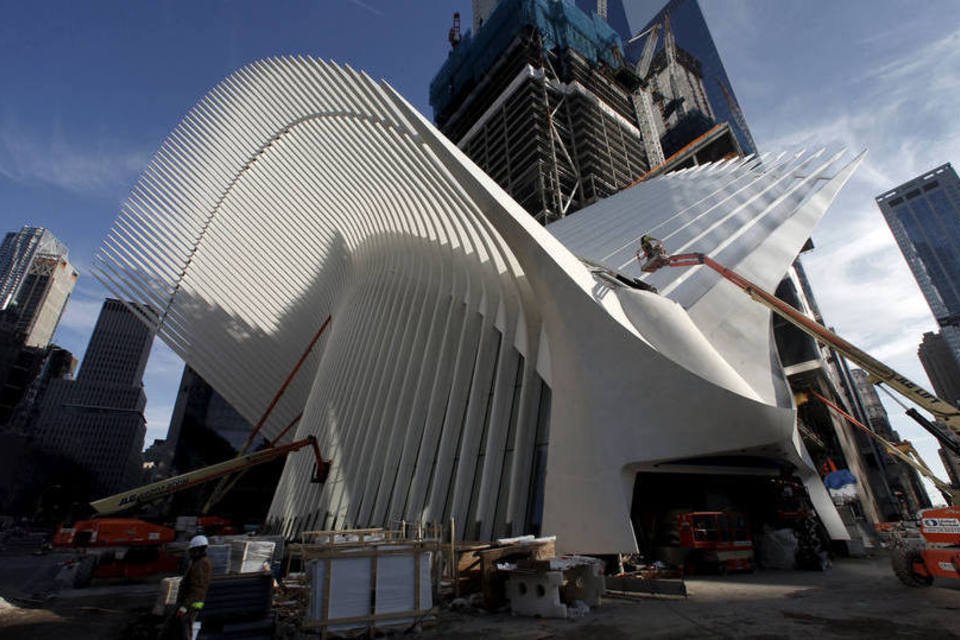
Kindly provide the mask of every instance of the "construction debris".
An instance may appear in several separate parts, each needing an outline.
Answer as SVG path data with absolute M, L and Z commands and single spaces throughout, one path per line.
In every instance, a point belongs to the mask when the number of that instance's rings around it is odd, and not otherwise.
M 507 574 L 506 593 L 512 612 L 517 615 L 530 615 L 542 617 L 580 617 L 589 612 L 590 607 L 600 607 L 605 587 L 603 571 L 604 563 L 598 559 L 582 556 L 563 556 L 542 560 L 526 560 L 502 569 Z
M 484 607 L 488 610 L 495 610 L 507 604 L 505 586 L 507 575 L 499 569 L 501 565 L 510 564 L 522 560 L 544 560 L 554 557 L 556 553 L 555 537 L 536 538 L 532 535 L 517 538 L 501 539 L 490 545 L 471 545 L 470 549 L 461 556 L 459 575 L 468 577 L 468 584 L 474 581 L 469 579 L 469 575 L 479 569 L 479 584 L 483 599 Z M 471 557 L 475 558 L 474 562 L 466 559 Z M 465 561 L 468 568 L 464 569 Z
M 658 561 L 653 563 L 633 566 L 633 570 L 606 577 L 606 585 L 607 593 L 614 595 L 634 595 L 679 596 L 686 597 L 687 591 L 682 568 Z

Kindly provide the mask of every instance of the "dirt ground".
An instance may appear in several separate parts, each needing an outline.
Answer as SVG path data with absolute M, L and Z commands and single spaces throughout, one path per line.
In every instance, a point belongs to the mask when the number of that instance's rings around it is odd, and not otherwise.
M 449 639 L 531 640 L 661 638 L 738 638 L 779 640 L 816 638 L 861 639 L 899 638 L 960 640 L 960 584 L 918 589 L 905 588 L 893 575 L 885 557 L 860 560 L 841 560 L 825 573 L 762 571 L 755 574 L 689 579 L 687 598 L 606 598 L 602 606 L 575 620 L 548 620 L 514 617 L 506 613 L 457 613 L 445 610 L 416 637 L 422 640 Z M 62 557 L 50 556 L 1 557 L 0 596 L 14 607 L 4 607 L 0 601 L 0 639 L 73 640 L 147 639 L 154 637 L 156 621 L 148 614 L 158 589 L 156 584 L 97 587 L 51 593 L 50 579 Z

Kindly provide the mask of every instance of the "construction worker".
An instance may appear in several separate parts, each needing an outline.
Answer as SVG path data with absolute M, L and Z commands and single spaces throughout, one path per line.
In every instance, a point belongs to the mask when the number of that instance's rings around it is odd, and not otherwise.
M 643 235 L 640 240 L 641 250 L 645 258 L 649 259 L 655 257 L 658 253 L 662 253 L 663 249 L 662 242 L 650 235 Z
M 209 541 L 204 535 L 196 535 L 189 542 L 188 549 L 190 563 L 180 582 L 174 615 L 167 621 L 162 638 L 170 640 L 193 640 L 193 625 L 203 607 L 212 576 L 212 565 L 206 554 Z
M 643 235 L 640 240 L 640 249 L 637 253 L 637 258 L 641 265 L 641 269 L 646 272 L 654 271 L 669 262 L 665 248 L 662 241 L 650 235 Z

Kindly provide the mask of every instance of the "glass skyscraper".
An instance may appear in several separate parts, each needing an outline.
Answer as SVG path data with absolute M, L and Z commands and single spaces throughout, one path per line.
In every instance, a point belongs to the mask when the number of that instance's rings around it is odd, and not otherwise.
M 907 261 L 954 355 L 960 360 L 960 178 L 948 162 L 876 197 L 876 201 Z
M 667 17 L 682 61 L 689 61 L 688 68 L 694 69 L 700 77 L 712 114 L 704 114 L 710 121 L 728 123 L 743 154 L 756 154 L 756 147 L 704 17 L 697 0 L 671 0 L 664 4 L 664 0 L 607 0 L 607 21 L 619 34 L 623 40 L 625 57 L 633 65 L 640 60 L 647 37 L 637 37 L 657 25 L 664 25 Z M 677 126 L 673 141 L 664 141 L 665 151 L 686 144 L 702 132 L 703 125 L 699 128 Z M 596 10 L 596 0 L 577 0 L 577 6 L 591 13 Z M 655 68 L 664 51 L 665 38 L 661 32 L 653 64 Z

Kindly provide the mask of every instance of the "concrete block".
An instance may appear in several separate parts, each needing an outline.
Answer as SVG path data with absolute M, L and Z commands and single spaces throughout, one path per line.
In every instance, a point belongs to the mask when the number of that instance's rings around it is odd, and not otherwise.
M 537 572 L 530 572 L 518 570 L 510 573 L 505 586 L 512 613 L 519 615 L 533 616 L 547 618 L 568 618 L 567 606 L 561 602 L 560 591 L 563 581 L 563 573 L 559 571 Z
M 599 607 L 602 603 L 602 596 L 605 590 L 605 579 L 603 573 L 603 563 L 599 562 L 586 562 L 567 568 L 563 570 L 563 582 L 561 590 L 561 600 L 568 605 L 573 605 L 579 600 L 592 607 Z

